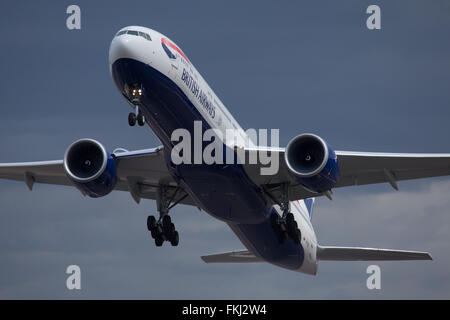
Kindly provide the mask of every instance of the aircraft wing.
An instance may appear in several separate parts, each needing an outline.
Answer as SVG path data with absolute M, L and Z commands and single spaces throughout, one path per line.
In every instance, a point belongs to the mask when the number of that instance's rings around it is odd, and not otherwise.
M 158 192 L 158 186 L 163 185 L 169 188 L 177 198 L 175 201 L 186 195 L 184 191 L 180 192 L 180 188 L 168 171 L 166 166 L 162 147 L 133 151 L 125 151 L 113 154 L 116 160 L 117 172 L 117 182 L 115 190 L 126 191 L 130 193 L 135 201 L 139 202 L 141 198 L 148 199 L 156 199 Z M 31 162 L 15 163 L 0 163 L 0 179 L 7 179 L 11 180 L 24 181 L 30 190 L 33 188 L 34 183 L 40 183 L 60 185 L 73 186 L 71 181 L 67 177 L 63 167 L 63 160 L 56 160 L 52 161 Z M 190 205 L 195 205 L 192 199 L 187 195 L 179 203 Z
M 340 169 L 340 178 L 336 188 L 342 187 L 380 183 L 386 182 L 391 184 L 394 189 L 398 189 L 397 181 L 450 175 L 450 154 L 442 154 L 384 153 L 362 152 L 335 151 Z M 276 187 L 283 183 L 289 183 L 289 200 L 295 200 L 313 197 L 320 195 L 307 191 L 293 179 L 288 170 L 284 160 L 284 149 L 280 148 L 273 149 L 263 148 L 250 148 L 245 150 L 246 159 L 261 150 L 270 150 L 278 155 L 279 169 L 277 173 L 273 175 L 261 175 L 261 167 L 267 167 L 260 164 L 245 164 L 244 167 L 251 180 L 266 190 L 269 190 L 275 197 L 279 192 Z

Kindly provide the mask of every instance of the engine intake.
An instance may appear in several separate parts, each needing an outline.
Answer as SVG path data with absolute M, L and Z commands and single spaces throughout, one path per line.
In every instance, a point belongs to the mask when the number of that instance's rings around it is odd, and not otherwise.
M 113 190 L 117 181 L 116 168 L 115 161 L 109 152 L 98 141 L 91 139 L 81 139 L 71 144 L 66 151 L 64 158 L 64 169 L 68 177 L 81 192 L 91 197 L 95 198 L 105 196 Z
M 337 184 L 340 173 L 336 154 L 326 142 L 317 135 L 306 133 L 293 138 L 288 144 L 285 151 L 285 162 L 290 173 L 299 183 L 307 189 L 315 193 L 319 193 L 327 191 L 331 189 Z

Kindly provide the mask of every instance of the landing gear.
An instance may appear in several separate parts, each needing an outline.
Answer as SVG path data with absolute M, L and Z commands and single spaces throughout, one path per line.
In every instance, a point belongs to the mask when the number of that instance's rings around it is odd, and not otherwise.
M 128 124 L 131 126 L 135 126 L 136 123 L 136 121 L 139 126 L 143 126 L 145 123 L 145 118 L 142 112 L 140 111 L 138 106 L 135 106 L 135 112 L 130 112 L 128 116 Z
M 283 190 L 282 191 L 281 196 L 280 207 L 282 211 L 282 215 L 281 217 L 276 213 L 272 213 L 270 218 L 272 227 L 274 230 L 280 243 L 284 243 L 288 239 L 292 239 L 296 244 L 300 244 L 301 240 L 301 232 L 298 227 L 297 223 L 292 212 L 290 212 L 290 205 L 288 197 L 288 188 L 287 184 L 281 186 Z
M 153 216 L 149 216 L 147 219 L 147 227 L 150 232 L 152 237 L 155 241 L 155 245 L 158 247 L 162 246 L 163 242 L 166 241 L 170 242 L 172 246 L 177 246 L 179 243 L 179 234 L 171 218 L 168 214 L 170 209 L 187 197 L 187 194 L 179 196 L 180 188 L 171 188 L 164 186 L 160 186 L 158 189 L 157 205 L 160 216 L 158 220 Z M 178 199 L 176 198 L 178 194 Z
M 129 84 L 125 84 L 124 93 L 132 107 L 134 106 L 135 110 L 134 112 L 129 113 L 128 118 L 128 122 L 130 126 L 135 126 L 136 122 L 137 122 L 139 126 L 143 126 L 145 123 L 145 118 L 142 112 L 140 112 L 139 108 L 142 104 L 142 98 L 145 97 L 144 90 L 143 86 L 139 83 L 133 83 Z
M 286 231 L 288 235 L 295 243 L 299 244 L 300 242 L 301 237 L 301 233 L 299 229 L 298 230 L 298 225 L 296 221 L 295 220 L 294 215 L 290 212 L 286 214 L 285 221 L 286 227 Z
M 158 222 L 154 216 L 149 216 L 147 220 L 147 227 L 150 232 L 152 237 L 155 241 L 156 246 L 161 247 L 164 241 L 170 242 L 172 246 L 177 246 L 179 242 L 179 235 L 175 228 L 175 225 L 169 220 L 171 220 L 169 215 L 165 215 L 161 222 L 161 218 Z
M 278 239 L 279 243 L 284 243 L 288 239 L 292 239 L 296 244 L 300 244 L 301 238 L 301 232 L 298 227 L 297 223 L 294 218 L 293 214 L 290 211 L 285 218 L 281 217 L 276 213 L 272 213 L 271 218 L 270 216 L 272 226 Z

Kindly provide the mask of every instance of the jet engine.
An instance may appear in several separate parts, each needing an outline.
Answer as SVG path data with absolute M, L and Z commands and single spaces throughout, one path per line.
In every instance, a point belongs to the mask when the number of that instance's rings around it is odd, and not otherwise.
M 71 144 L 65 152 L 64 161 L 64 169 L 68 177 L 79 190 L 84 194 L 94 198 L 102 197 L 110 193 L 114 188 L 117 181 L 116 168 L 116 164 L 114 159 L 108 151 L 98 141 L 91 139 L 81 139 Z
M 321 193 L 332 189 L 337 184 L 340 174 L 337 157 L 335 153 L 329 145 L 321 138 L 313 134 L 307 133 L 296 136 L 289 142 L 285 150 L 285 162 L 290 173 L 298 183 L 310 191 L 317 193 Z

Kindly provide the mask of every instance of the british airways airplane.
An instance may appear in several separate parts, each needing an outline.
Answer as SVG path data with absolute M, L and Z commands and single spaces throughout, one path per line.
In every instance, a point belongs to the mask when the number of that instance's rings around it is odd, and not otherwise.
M 184 53 L 172 40 L 158 32 L 144 27 L 130 26 L 118 31 L 111 43 L 109 51 L 109 65 L 114 84 L 132 109 L 128 116 L 129 125 L 148 125 L 162 142 L 162 146 L 150 149 L 131 151 L 119 148 L 110 153 L 100 142 L 90 139 L 77 140 L 69 146 L 62 160 L 0 164 L 0 178 L 24 181 L 30 190 L 37 183 L 74 186 L 84 195 L 95 198 L 105 196 L 114 190 L 127 191 L 138 204 L 142 198 L 157 200 L 158 217 L 148 216 L 147 227 L 157 247 L 168 241 L 173 247 L 178 245 L 179 235 L 169 214 L 170 209 L 179 204 L 195 206 L 227 224 L 243 244 L 245 250 L 202 256 L 206 263 L 266 262 L 287 269 L 313 275 L 317 273 L 318 261 L 431 260 L 430 253 L 424 252 L 370 248 L 325 246 L 319 245 L 311 222 L 315 199 L 322 196 L 331 197 L 333 188 L 388 182 L 394 189 L 398 189 L 397 181 L 401 180 L 450 175 L 450 154 L 417 154 L 334 151 L 321 137 L 306 132 L 293 138 L 285 148 L 245 146 L 219 141 L 224 149 L 235 154 L 241 150 L 248 157 L 261 151 L 268 152 L 279 160 L 279 168 L 275 174 L 261 175 L 262 164 L 249 163 L 175 164 L 170 157 L 175 145 L 171 138 L 173 131 L 181 128 L 193 133 L 196 122 L 201 124 L 202 130 L 214 129 L 223 132 L 228 129 L 244 132 Z

